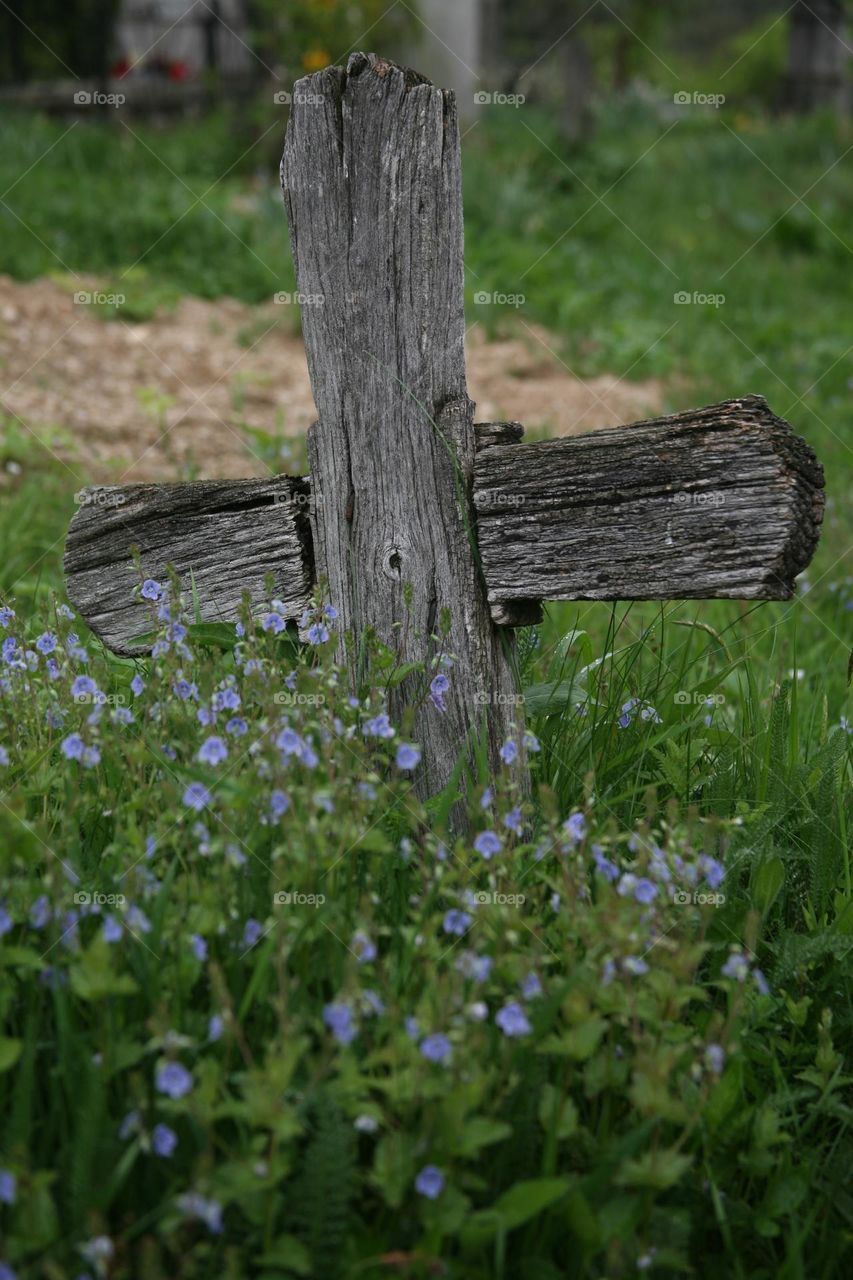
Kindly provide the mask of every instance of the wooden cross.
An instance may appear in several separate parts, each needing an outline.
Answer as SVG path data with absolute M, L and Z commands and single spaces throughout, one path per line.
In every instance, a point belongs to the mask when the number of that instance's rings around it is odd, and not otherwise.
M 298 618 L 321 579 L 340 615 L 341 657 L 356 676 L 360 636 L 370 628 L 408 663 L 438 653 L 442 615 L 449 615 L 449 631 L 439 647 L 454 658 L 443 713 L 427 699 L 413 731 L 424 751 L 419 787 L 425 795 L 444 785 L 466 744 L 485 743 L 493 765 L 503 741 L 522 732 L 511 628 L 539 620 L 541 600 L 710 598 L 785 599 L 815 550 L 823 508 L 823 472 L 811 449 L 756 396 L 574 438 L 524 444 L 519 423 L 475 425 L 465 378 L 461 174 L 457 113 L 453 94 L 374 55 L 354 54 L 345 69 L 332 66 L 297 83 L 281 167 L 317 421 L 309 434 L 310 476 L 88 489 L 70 527 L 65 560 L 69 596 L 94 631 L 117 653 L 144 652 L 130 640 L 141 633 L 131 549 L 138 546 L 146 576 L 162 578 L 169 563 L 195 588 L 204 620 L 234 620 L 244 591 L 260 604 L 270 573 L 289 617 Z M 412 675 L 393 694 L 398 712 L 411 696 Z

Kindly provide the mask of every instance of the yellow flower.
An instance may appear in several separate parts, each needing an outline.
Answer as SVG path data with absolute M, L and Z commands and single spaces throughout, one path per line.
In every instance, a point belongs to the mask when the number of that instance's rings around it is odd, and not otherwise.
M 322 69 L 328 65 L 330 61 L 330 56 L 325 50 L 319 49 L 313 49 L 307 51 L 302 58 L 303 66 L 309 71 L 316 71 Z

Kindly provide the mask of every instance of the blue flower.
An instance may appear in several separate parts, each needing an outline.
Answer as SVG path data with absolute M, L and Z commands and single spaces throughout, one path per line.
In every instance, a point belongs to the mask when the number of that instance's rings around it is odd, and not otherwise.
M 500 756 L 503 762 L 508 765 L 512 764 L 517 760 L 519 753 L 517 744 L 511 740 L 507 740 L 500 749 Z
M 699 860 L 699 866 L 709 886 L 712 890 L 716 890 L 722 883 L 725 877 L 725 870 L 722 864 L 712 857 L 703 855 Z
M 102 928 L 102 935 L 105 942 L 112 944 L 119 942 L 122 938 L 123 934 L 123 929 L 121 923 L 113 915 L 109 914 L 104 918 L 104 922 Z
M 89 676 L 81 675 L 76 677 L 71 686 L 71 694 L 77 701 L 95 695 L 99 692 L 96 682 Z
M 290 806 L 290 801 L 288 796 L 282 789 L 274 789 L 270 798 L 270 815 L 276 820 L 282 817 L 288 810 Z
M 391 724 L 387 714 L 383 713 L 365 722 L 363 728 L 364 736 L 375 737 L 382 739 L 389 739 L 395 737 L 395 731 Z
M 636 901 L 644 905 L 651 903 L 658 893 L 658 889 L 652 880 L 644 877 L 638 880 L 634 889 L 634 896 Z
M 199 750 L 197 758 L 200 762 L 212 765 L 216 765 L 227 759 L 228 751 L 226 744 L 222 738 L 214 735 L 206 739 Z
M 523 744 L 527 751 L 535 754 L 541 750 L 541 745 L 535 735 L 531 731 L 526 731 L 523 736 Z
M 396 764 L 399 769 L 408 771 L 414 769 L 420 761 L 421 757 L 421 750 L 418 745 L 410 744 L 400 744 L 396 754 Z
M 534 972 L 530 972 L 523 981 L 521 985 L 521 991 L 524 998 L 529 999 L 536 998 L 542 994 L 542 986 L 537 974 Z
M 325 1006 L 323 1012 L 323 1019 L 325 1024 L 339 1043 L 347 1045 L 355 1038 L 357 1032 L 353 1022 L 352 1008 L 343 1003 L 332 1003 Z
M 272 612 L 263 616 L 261 622 L 261 626 L 264 631 L 278 634 L 286 629 L 286 623 L 284 618 L 277 612 Z
M 161 1062 L 157 1068 L 155 1076 L 155 1086 L 157 1091 L 175 1100 L 181 1099 L 193 1089 L 193 1080 L 191 1074 L 180 1062 L 175 1061 Z
M 151 1138 L 152 1148 L 155 1154 L 162 1158 L 169 1158 L 173 1155 L 178 1143 L 177 1135 L 170 1127 L 162 1123 L 158 1123 L 152 1131 Z
M 432 1033 L 421 1042 L 420 1049 L 421 1054 L 429 1061 L 436 1063 L 444 1063 L 448 1061 L 452 1051 L 450 1042 L 446 1035 L 439 1033 Z
M 0 1169 L 0 1203 L 10 1205 L 14 1205 L 16 1201 L 17 1191 L 17 1181 L 15 1175 L 10 1171 L 6 1169 Z
M 0 609 L 0 626 L 6 628 L 14 617 L 17 617 L 15 612 L 11 607 L 3 606 Z
M 443 673 L 439 673 L 433 679 L 430 685 L 430 700 L 435 708 L 441 712 L 446 712 L 446 706 L 445 695 L 449 689 L 450 685 L 448 677 Z
M 728 958 L 721 971 L 722 976 L 735 979 L 739 982 L 743 982 L 747 976 L 749 971 L 749 966 L 745 956 L 737 951 L 733 951 Z
M 625 971 L 636 976 L 641 976 L 647 972 L 649 966 L 642 958 L 629 956 L 623 960 L 622 964 Z
M 600 845 L 592 845 L 592 851 L 597 870 L 611 883 L 619 877 L 619 869 L 611 860 L 606 857 Z
M 144 580 L 141 589 L 141 596 L 145 599 L 152 601 L 159 601 L 164 594 L 164 590 L 163 586 L 154 580 L 149 578 Z
M 404 1024 L 406 1033 L 411 1040 L 417 1040 L 420 1036 L 420 1027 L 417 1019 L 411 1016 L 405 1018 Z
M 362 931 L 357 931 L 353 937 L 351 947 L 361 965 L 372 962 L 376 958 L 377 952 L 377 948 L 367 934 Z
M 222 1036 L 224 1029 L 224 1019 L 219 1015 L 212 1015 L 208 1022 L 208 1040 L 211 1042 L 217 1042 Z
M 134 676 L 130 683 L 130 688 L 135 696 L 139 696 L 145 689 L 145 684 L 141 676 L 137 672 Z
M 319 645 L 325 643 L 329 638 L 329 629 L 321 622 L 316 622 L 311 625 L 306 634 L 306 638 L 308 642 L 315 645 Z
M 229 719 L 226 724 L 225 728 L 227 732 L 236 736 L 244 736 L 248 731 L 248 725 L 245 719 L 238 716 Z
M 465 912 L 457 908 L 453 908 L 446 913 L 443 922 L 443 931 L 448 934 L 462 936 L 466 933 L 472 922 L 472 916 Z
M 709 1068 L 714 1074 L 719 1075 L 722 1073 L 725 1062 L 725 1052 L 721 1045 L 714 1043 L 707 1045 L 705 1055 L 706 1062 Z
M 445 1185 L 445 1179 L 441 1170 L 436 1165 L 427 1165 L 422 1168 L 415 1179 L 415 1189 L 420 1195 L 432 1200 L 437 1199 Z
M 503 821 L 506 828 L 516 833 L 521 831 L 523 823 L 520 807 L 514 806 L 504 817 Z
M 217 1201 L 206 1198 L 196 1192 L 191 1192 L 179 1196 L 176 1202 L 179 1209 L 186 1217 L 204 1222 L 211 1234 L 221 1234 L 223 1229 L 222 1218 L 222 1207 Z
M 487 860 L 501 851 L 502 847 L 502 843 L 501 839 L 496 832 L 487 829 L 477 835 L 474 841 L 474 848 L 476 852 L 480 853 L 483 858 Z
M 242 940 L 242 946 L 247 949 L 253 948 L 263 935 L 264 931 L 262 924 L 254 918 L 249 918 L 245 925 Z
M 50 921 L 51 911 L 48 896 L 43 894 L 36 899 L 31 908 L 29 917 L 31 926 L 36 929 L 41 929 Z
M 199 782 L 193 782 L 186 789 L 183 795 L 183 805 L 196 811 L 200 811 L 209 805 L 211 801 L 211 795 L 207 787 L 203 784 Z
M 760 994 L 766 996 L 771 994 L 769 985 L 762 970 L 757 967 L 753 967 L 752 976 Z
M 506 1037 L 518 1037 L 528 1035 L 531 1031 L 531 1027 L 523 1008 L 517 1001 L 511 1001 L 504 1005 L 497 1013 L 495 1019 L 496 1023 Z
M 575 811 L 569 817 L 563 825 L 563 829 L 572 844 L 576 844 L 583 839 L 586 833 L 587 825 L 585 815 L 579 811 Z
M 207 959 L 208 953 L 208 949 L 206 941 L 201 935 L 194 933 L 190 935 L 190 947 L 195 957 L 198 961 L 203 962 Z
M 37 639 L 35 643 L 36 649 L 42 654 L 47 655 L 51 653 L 57 648 L 58 640 L 56 636 L 50 632 L 43 632 Z

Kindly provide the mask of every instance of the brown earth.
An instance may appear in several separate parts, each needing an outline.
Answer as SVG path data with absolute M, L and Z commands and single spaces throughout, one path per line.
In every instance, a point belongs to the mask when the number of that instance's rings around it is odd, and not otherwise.
M 210 302 L 189 297 L 145 323 L 125 322 L 118 307 L 110 320 L 95 306 L 77 303 L 68 287 L 47 278 L 25 284 L 0 276 L 0 408 L 7 417 L 6 433 L 29 433 L 69 466 L 82 484 L 97 481 L 175 479 L 182 475 L 216 478 L 266 474 L 269 470 L 245 426 L 283 437 L 301 437 L 315 416 L 304 352 L 294 311 L 280 305 L 249 306 L 229 299 Z M 520 323 L 512 336 L 489 341 L 477 324 L 468 335 L 469 388 L 480 421 L 510 419 L 522 421 L 528 430 L 553 435 L 575 434 L 651 415 L 660 409 L 664 392 L 658 382 L 628 383 L 609 375 L 581 381 L 556 357 L 556 340 L 543 330 Z M 98 289 L 98 281 L 80 281 L 75 289 Z M 286 456 L 277 469 L 288 470 Z

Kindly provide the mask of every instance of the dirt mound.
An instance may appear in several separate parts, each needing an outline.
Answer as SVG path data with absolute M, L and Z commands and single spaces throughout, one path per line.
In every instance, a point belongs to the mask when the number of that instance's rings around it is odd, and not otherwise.
M 267 474 L 268 468 L 253 447 L 246 426 L 284 437 L 301 436 L 315 416 L 303 346 L 291 308 L 271 304 L 253 307 L 229 299 L 210 302 L 185 297 L 177 307 L 141 324 L 125 322 L 118 307 L 110 320 L 94 305 L 76 302 L 69 288 L 46 278 L 25 285 L 0 276 L 0 359 L 4 373 L 0 407 L 72 468 L 79 481 L 174 479 L 181 475 L 215 478 Z M 480 420 L 516 419 L 553 435 L 575 434 L 649 415 L 661 407 L 662 389 L 658 383 L 628 383 L 609 376 L 582 381 L 554 356 L 555 342 L 545 331 L 520 324 L 518 336 L 490 342 L 476 325 L 469 333 L 469 387 Z M 98 281 L 79 281 L 76 289 L 98 289 Z

